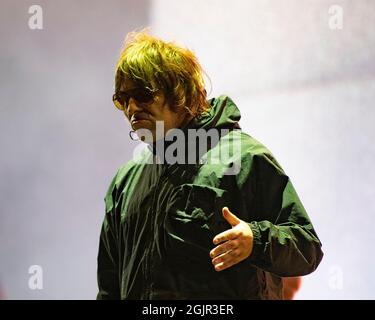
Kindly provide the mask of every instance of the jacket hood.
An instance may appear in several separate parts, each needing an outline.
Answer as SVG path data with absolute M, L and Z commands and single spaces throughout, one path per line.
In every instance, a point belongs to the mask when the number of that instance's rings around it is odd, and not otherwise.
M 193 129 L 197 130 L 200 129 L 209 130 L 213 128 L 218 130 L 225 129 L 240 129 L 238 122 L 241 117 L 240 111 L 232 100 L 227 95 L 222 95 L 217 98 L 212 98 L 207 101 L 211 107 L 208 111 L 198 118 L 193 119 L 189 124 L 182 129 L 185 132 L 184 138 L 181 142 L 185 144 L 195 143 L 198 147 L 196 140 L 192 141 L 188 141 L 189 135 L 186 134 L 188 130 Z M 177 137 L 173 137 L 173 139 L 168 139 L 164 138 L 150 145 L 149 148 L 154 154 L 158 154 L 163 160 L 165 155 L 164 153 L 168 146 L 176 142 Z M 196 156 L 200 157 L 201 156 L 198 151 Z
M 227 128 L 225 129 L 239 128 L 238 123 L 241 117 L 240 111 L 232 100 L 232 99 L 225 95 L 222 95 L 218 97 L 207 100 L 211 107 L 208 112 L 205 113 L 200 117 L 198 119 L 194 119 L 189 128 L 202 128 L 208 130 L 212 128 L 221 129 Z

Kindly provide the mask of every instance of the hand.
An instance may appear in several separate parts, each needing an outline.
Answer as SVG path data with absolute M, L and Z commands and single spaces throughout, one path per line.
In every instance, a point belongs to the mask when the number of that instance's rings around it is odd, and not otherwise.
M 232 227 L 232 229 L 227 230 L 215 236 L 212 242 L 217 246 L 209 253 L 216 271 L 222 271 L 242 261 L 250 256 L 253 248 L 253 233 L 249 225 L 230 212 L 228 208 L 224 207 L 222 211 L 224 217 Z

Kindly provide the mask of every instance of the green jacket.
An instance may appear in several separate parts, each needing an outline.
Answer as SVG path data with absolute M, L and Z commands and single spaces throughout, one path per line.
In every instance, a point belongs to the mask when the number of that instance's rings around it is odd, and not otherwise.
M 239 129 L 240 111 L 227 95 L 209 101 L 211 108 L 208 114 L 192 122 L 186 129 L 196 128 L 209 129 L 230 129 L 229 133 L 222 135 L 218 143 L 211 146 L 207 152 L 196 154 L 201 159 L 213 159 L 219 156 L 219 148 L 230 149 L 229 156 L 223 161 L 201 161 L 194 164 L 174 164 L 168 163 L 154 164 L 131 161 L 120 168 L 111 183 L 105 198 L 105 216 L 101 232 L 98 257 L 98 299 L 282 299 L 282 284 L 281 277 L 300 276 L 311 273 L 316 269 L 322 258 L 321 244 L 306 212 L 290 180 L 267 148 Z M 253 251 L 249 258 L 225 270 L 218 272 L 214 270 L 209 253 L 214 246 L 212 241 L 215 235 L 232 227 L 222 216 L 222 209 L 225 205 L 237 216 L 248 223 L 254 234 Z M 140 156 L 144 160 L 154 159 L 160 155 L 149 148 Z M 227 173 L 237 163 L 237 175 Z M 241 149 L 231 148 L 233 144 L 240 142 Z

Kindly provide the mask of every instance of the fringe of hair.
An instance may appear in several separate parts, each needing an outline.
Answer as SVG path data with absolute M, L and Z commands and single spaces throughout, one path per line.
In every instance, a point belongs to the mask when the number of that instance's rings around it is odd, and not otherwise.
M 203 76 L 204 72 L 193 52 L 186 48 L 181 47 L 172 42 L 166 42 L 147 33 L 145 29 L 138 32 L 130 32 L 125 39 L 124 46 L 117 63 L 115 78 L 115 88 L 116 92 L 120 88 L 122 81 L 126 78 L 132 80 L 140 85 L 162 90 L 167 99 L 168 103 L 175 112 L 180 112 L 183 108 L 194 117 L 198 117 L 209 109 Z

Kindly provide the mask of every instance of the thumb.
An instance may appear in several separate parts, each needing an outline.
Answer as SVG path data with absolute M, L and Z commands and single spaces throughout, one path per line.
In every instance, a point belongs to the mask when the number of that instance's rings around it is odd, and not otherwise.
M 230 212 L 230 211 L 227 207 L 223 207 L 222 211 L 223 215 L 223 216 L 231 226 L 235 226 L 241 222 L 241 221 L 237 216 Z

